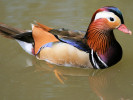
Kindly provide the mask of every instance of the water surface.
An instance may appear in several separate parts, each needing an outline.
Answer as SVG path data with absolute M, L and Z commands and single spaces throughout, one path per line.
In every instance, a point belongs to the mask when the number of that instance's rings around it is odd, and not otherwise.
M 4 38 L 0 36 L 0 100 L 101 100 L 133 100 L 133 79 L 132 75 L 133 71 L 133 54 L 132 52 L 133 48 L 132 44 L 133 40 L 132 36 L 130 36 L 116 30 L 115 29 L 115 34 L 117 39 L 121 45 L 123 49 L 124 54 L 122 60 L 117 64 L 110 68 L 103 70 L 86 69 L 72 68 L 68 68 L 59 66 L 51 65 L 43 61 L 39 61 L 33 56 L 29 55 L 23 51 L 16 41 Z M 0 21 L 9 25 L 23 29 L 31 29 L 30 23 L 34 23 L 34 20 L 38 21 L 44 24 L 54 28 L 60 28 L 64 27 L 73 30 L 86 30 L 91 19 L 91 17 L 95 10 L 103 6 L 109 5 L 110 6 L 115 6 L 119 8 L 122 12 L 124 16 L 125 22 L 128 28 L 132 30 L 133 22 L 133 16 L 132 18 L 133 12 L 133 0 L 127 0 L 129 1 L 123 0 L 118 1 L 116 0 L 83 0 L 0 0 Z

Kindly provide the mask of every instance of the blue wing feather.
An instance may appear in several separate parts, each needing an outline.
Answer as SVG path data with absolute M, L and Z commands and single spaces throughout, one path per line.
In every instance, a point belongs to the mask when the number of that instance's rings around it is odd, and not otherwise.
M 89 52 L 89 47 L 80 41 L 75 41 L 77 40 L 71 39 L 62 38 L 60 39 L 63 43 L 64 42 L 73 46 L 83 51 L 88 52 Z

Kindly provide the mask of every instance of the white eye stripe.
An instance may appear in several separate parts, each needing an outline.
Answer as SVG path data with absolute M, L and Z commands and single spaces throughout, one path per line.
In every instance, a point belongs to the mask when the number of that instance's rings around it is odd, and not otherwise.
M 115 18 L 116 15 L 115 14 L 111 12 L 103 11 L 104 12 L 100 12 L 96 14 L 95 19 L 96 20 L 102 18 L 106 18 L 110 21 L 111 21 L 110 18 L 113 18 L 115 22 L 116 19 Z

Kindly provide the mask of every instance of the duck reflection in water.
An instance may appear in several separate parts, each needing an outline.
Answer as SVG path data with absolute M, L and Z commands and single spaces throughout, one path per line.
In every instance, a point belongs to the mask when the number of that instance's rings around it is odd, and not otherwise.
M 75 68 L 70 68 L 61 66 L 53 65 L 49 63 L 44 63 L 46 62 L 42 61 L 35 60 L 33 65 L 35 66 L 35 71 L 39 71 L 44 72 L 49 71 L 54 73 L 56 79 L 57 78 L 61 84 L 67 84 L 67 81 L 69 81 L 69 78 L 72 77 L 88 77 L 88 83 L 94 93 L 102 100 L 130 100 L 127 96 L 128 91 L 127 93 L 122 87 L 123 84 L 119 85 L 119 83 L 117 81 L 119 77 L 120 67 L 114 67 L 102 70 L 89 69 Z

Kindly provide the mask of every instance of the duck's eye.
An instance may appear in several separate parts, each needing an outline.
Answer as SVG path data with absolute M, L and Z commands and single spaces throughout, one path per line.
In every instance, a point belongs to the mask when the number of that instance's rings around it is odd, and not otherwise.
M 114 18 L 112 17 L 109 18 L 110 21 L 114 21 Z

